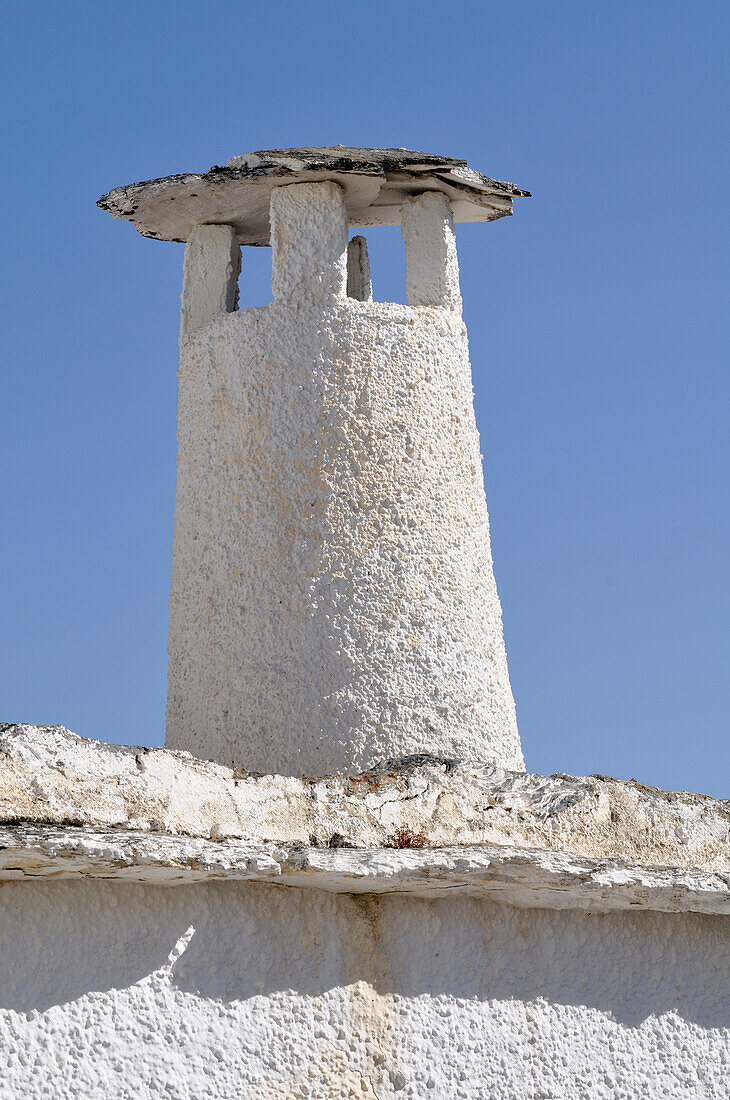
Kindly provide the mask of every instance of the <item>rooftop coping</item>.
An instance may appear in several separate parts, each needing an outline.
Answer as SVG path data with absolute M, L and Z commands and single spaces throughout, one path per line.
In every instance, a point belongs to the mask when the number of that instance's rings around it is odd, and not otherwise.
M 102 878 L 172 886 L 192 882 L 238 880 L 347 893 L 393 893 L 433 898 L 461 892 L 523 907 L 601 911 L 634 909 L 730 915 L 730 802 L 701 795 L 662 791 L 639 783 L 603 777 L 542 776 L 424 754 L 388 761 L 361 775 L 313 779 L 254 774 L 197 759 L 185 752 L 111 745 L 80 737 L 61 727 L 0 726 L 0 880 L 33 881 L 46 878 Z
M 366 149 L 337 146 L 256 151 L 231 158 L 226 166 L 215 165 L 205 173 L 186 173 L 135 183 L 113 189 L 99 199 L 96 204 L 117 219 L 131 221 L 142 235 L 154 239 L 184 242 L 196 225 L 223 224 L 234 226 L 241 245 L 268 245 L 270 236 L 269 213 L 270 194 L 274 187 L 301 182 L 334 181 L 342 187 L 350 226 L 365 227 L 400 224 L 400 207 L 407 197 L 427 191 L 443 192 L 449 199 L 456 222 L 488 222 L 511 214 L 513 197 L 528 197 L 530 193 L 507 182 L 497 181 L 469 168 L 465 160 L 403 149 Z

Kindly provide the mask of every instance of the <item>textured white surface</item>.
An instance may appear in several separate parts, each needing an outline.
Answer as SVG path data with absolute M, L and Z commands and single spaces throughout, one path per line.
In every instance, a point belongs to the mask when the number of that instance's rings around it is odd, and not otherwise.
M 621 861 L 626 864 L 730 875 L 730 802 L 706 796 L 662 791 L 632 782 L 600 777 L 542 776 L 465 763 L 457 764 L 424 758 L 397 762 L 378 772 L 310 781 L 279 775 L 253 776 L 177 752 L 112 745 L 83 738 L 60 727 L 0 726 L 0 822 L 9 825 L 88 826 L 95 830 L 125 829 L 207 839 L 332 848 L 376 849 L 392 846 L 402 833 L 419 837 L 426 848 L 447 848 L 486 845 L 569 853 L 594 861 Z
M 296 775 L 358 772 L 380 758 L 422 751 L 523 767 L 502 633 L 501 612 L 492 570 L 488 523 L 465 328 L 457 311 L 356 301 L 346 296 L 347 229 L 341 190 L 331 182 L 277 187 L 272 198 L 274 304 L 221 316 L 181 340 L 177 491 L 170 620 L 167 744 L 229 765 Z M 458 282 L 453 253 L 436 249 L 432 262 Z M 443 237 L 445 199 L 435 196 L 437 228 Z
M 455 896 L 460 893 L 526 908 L 577 909 L 595 912 L 642 909 L 670 913 L 696 913 L 730 915 L 730 876 L 726 873 L 632 866 L 617 860 L 598 860 L 552 851 L 491 845 L 479 845 L 416 849 L 320 849 L 298 844 L 264 843 L 251 844 L 127 831 L 48 826 L 0 826 L 0 880 L 25 881 L 95 878 L 169 886 L 222 880 L 262 882 L 341 894 L 397 894 L 425 898 Z
M 203 225 L 195 228 L 191 233 L 186 246 L 185 253 L 181 302 L 181 336 L 205 325 L 219 313 L 229 313 L 235 310 L 238 298 L 238 286 L 237 282 L 241 267 L 241 250 L 234 232 L 231 227 L 223 225 Z
M 402 234 L 405 242 L 406 262 L 406 290 L 408 303 L 412 306 L 438 306 L 461 311 L 461 301 L 458 264 L 452 212 L 447 199 L 440 193 L 428 192 L 406 201 L 402 208 Z
M 348 224 L 342 188 L 333 183 L 301 183 L 276 188 L 271 196 L 272 291 L 274 299 L 292 303 L 305 296 L 315 303 L 334 297 L 343 297 L 346 292 L 347 270 Z M 299 322 L 304 326 L 312 315 L 306 312 Z M 303 338 L 313 335 L 301 332 Z
M 539 776 L 425 759 L 395 762 L 382 772 L 312 781 L 274 775 L 255 777 L 166 750 L 128 749 L 85 740 L 59 727 L 14 726 L 0 732 L 0 878 L 98 877 L 167 884 L 226 879 L 270 881 L 337 892 L 407 893 L 419 896 L 440 896 L 461 891 L 528 907 L 610 909 L 643 908 L 671 912 L 730 913 L 730 846 L 728 803 L 707 797 L 667 792 L 602 777 Z
M 645 913 L 595 914 L 516 909 L 465 897 L 431 901 L 385 897 L 357 897 L 239 884 L 162 888 L 77 882 L 0 885 L 0 1038 L 3 1100 L 117 1100 L 240 1100 L 423 1097 L 517 1100 L 725 1100 L 730 1062 L 730 923 L 727 918 Z

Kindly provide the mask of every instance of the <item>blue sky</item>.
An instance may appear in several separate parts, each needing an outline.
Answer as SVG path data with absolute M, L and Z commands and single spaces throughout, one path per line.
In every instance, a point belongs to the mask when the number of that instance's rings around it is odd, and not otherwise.
M 723 3 L 334 3 L 154 2 L 49 4 L 28 0 L 4 4 L 3 129 L 3 437 L 0 683 L 3 720 L 60 723 L 88 736 L 128 743 L 161 744 L 164 730 L 167 613 L 174 499 L 177 338 L 182 246 L 149 241 L 95 208 L 96 197 L 121 183 L 208 167 L 251 149 L 305 145 L 400 146 L 465 157 L 472 167 L 533 191 L 510 220 L 458 228 L 458 242 L 497 572 L 511 673 L 527 765 L 532 771 L 615 774 L 663 786 L 730 795 L 728 655 L 730 522 L 728 478 L 728 40 L 730 9 Z M 370 233 L 375 298 L 404 300 L 402 243 L 397 229 Z M 268 300 L 268 250 L 246 250 L 241 305 Z

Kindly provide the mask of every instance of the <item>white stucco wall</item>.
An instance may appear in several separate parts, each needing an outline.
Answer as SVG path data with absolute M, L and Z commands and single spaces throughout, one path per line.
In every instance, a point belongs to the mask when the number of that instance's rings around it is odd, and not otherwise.
M 171 601 L 167 746 L 247 769 L 301 775 L 359 771 L 386 757 L 423 751 L 523 768 L 502 633 L 501 612 L 492 569 L 489 532 L 465 327 L 457 312 L 341 299 L 318 306 L 277 304 L 222 316 L 181 342 L 178 473 Z
M 406 246 L 416 249 L 416 281 L 425 294 L 431 253 L 430 295 L 456 289 L 441 305 L 418 307 L 355 300 L 346 296 L 347 224 L 340 187 L 327 182 L 280 187 L 272 195 L 273 304 L 219 316 L 181 339 L 177 491 L 170 618 L 167 744 L 205 758 L 264 772 L 318 775 L 358 771 L 384 758 L 423 751 L 523 768 L 494 577 L 466 332 L 458 307 L 458 275 L 449 206 L 442 194 L 408 202 Z
M 179 1100 L 411 1097 L 547 1100 L 725 1100 L 730 1069 L 730 920 L 722 917 L 636 913 L 595 914 L 519 909 L 464 897 L 439 900 L 338 895 L 269 886 L 218 884 L 171 888 L 82 882 L 30 884 L 0 884 L 0 1094 L 4 1100 L 147 1098 Z

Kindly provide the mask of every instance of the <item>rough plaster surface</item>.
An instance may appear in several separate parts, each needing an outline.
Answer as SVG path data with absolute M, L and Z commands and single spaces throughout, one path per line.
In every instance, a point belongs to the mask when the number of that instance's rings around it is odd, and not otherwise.
M 226 878 L 271 881 L 338 892 L 398 892 L 430 897 L 458 891 L 486 895 L 523 907 L 580 908 L 601 911 L 620 907 L 730 914 L 730 810 L 727 802 L 704 796 L 671 793 L 604 777 L 541 776 L 421 758 L 391 763 L 376 773 L 311 781 L 276 775 L 253 776 L 166 750 L 126 748 L 85 740 L 59 727 L 7 726 L 0 732 L 0 878 L 95 876 L 169 884 Z
M 203 326 L 219 313 L 229 313 L 235 310 L 238 299 L 238 279 L 241 268 L 241 250 L 234 232 L 229 225 L 203 225 L 195 228 L 191 233 L 186 248 L 183 275 L 183 288 L 181 298 L 181 336 Z
M 293 304 L 303 298 L 310 299 L 309 306 L 334 297 L 342 297 L 346 294 L 347 268 L 348 224 L 342 189 L 334 183 L 300 183 L 276 188 L 271 195 L 272 289 L 274 299 Z M 311 318 L 311 309 L 300 318 L 303 326 Z
M 670 913 L 730 914 L 730 878 L 729 874 L 634 866 L 618 860 L 599 860 L 551 851 L 486 844 L 422 849 L 324 850 L 300 844 L 224 842 L 123 830 L 25 825 L 0 827 L 0 880 L 112 879 L 170 887 L 191 883 L 225 881 L 261 882 L 341 894 L 377 895 L 396 894 L 423 898 L 454 897 L 457 893 L 499 901 L 522 908 L 578 909 L 595 912 L 644 909 Z
M 167 744 L 222 763 L 295 775 L 356 772 L 385 757 L 422 751 L 523 767 L 502 633 L 501 610 L 495 585 L 466 333 L 458 310 L 356 301 L 346 296 L 347 227 L 341 190 L 332 182 L 278 187 L 272 197 L 274 303 L 220 316 L 181 339 L 177 486 L 170 619 Z M 443 279 L 444 264 L 459 287 L 454 255 L 445 248 L 433 251 L 434 280 Z M 444 235 L 445 199 L 425 205 L 433 223 L 431 236 Z
M 402 207 L 402 231 L 406 253 L 406 290 L 408 303 L 413 306 L 439 306 L 461 311 L 461 299 L 458 263 L 452 211 L 444 194 L 429 192 L 407 200 Z
M 517 909 L 466 897 L 437 900 L 351 896 L 232 883 L 165 889 L 133 885 L 71 882 L 0 884 L 0 1038 L 3 1100 L 117 1100 L 282 1100 L 396 1097 L 495 1100 L 725 1100 L 730 1069 L 730 924 L 726 918 L 648 913 L 595 914 Z

